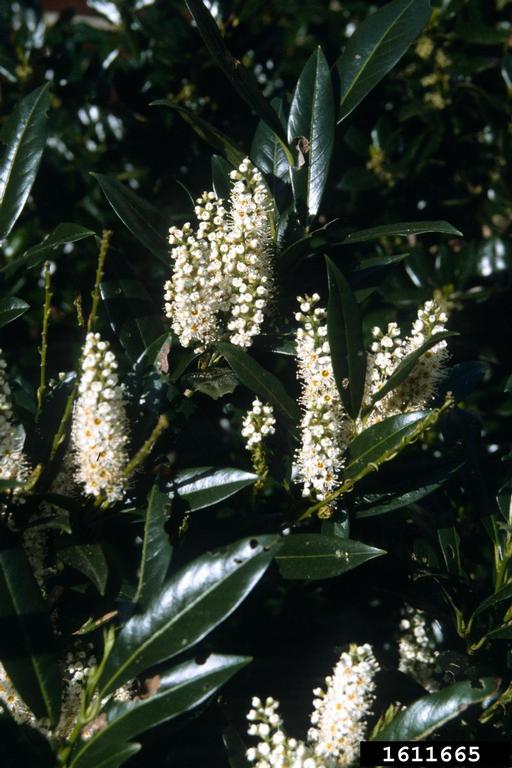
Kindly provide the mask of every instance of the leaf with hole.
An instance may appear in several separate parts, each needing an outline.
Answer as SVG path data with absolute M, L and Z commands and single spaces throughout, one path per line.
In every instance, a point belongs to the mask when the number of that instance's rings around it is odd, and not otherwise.
M 201 556 L 183 568 L 169 580 L 142 612 L 132 616 L 120 631 L 99 680 L 99 695 L 103 697 L 150 667 L 183 652 L 198 642 L 229 616 L 248 595 L 262 576 L 275 555 L 278 542 L 276 536 L 256 536 L 250 539 L 243 539 L 228 547 Z

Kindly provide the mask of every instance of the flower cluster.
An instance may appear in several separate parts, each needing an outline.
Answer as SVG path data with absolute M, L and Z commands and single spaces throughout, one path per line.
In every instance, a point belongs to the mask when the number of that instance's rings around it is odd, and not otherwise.
M 11 391 L 6 374 L 6 363 L 0 349 L 0 479 L 21 482 L 26 480 L 30 470 L 25 456 L 23 452 L 24 432 L 21 426 L 16 423 L 13 412 Z
M 264 438 L 275 433 L 275 422 L 273 407 L 268 404 L 262 404 L 256 396 L 253 402 L 251 408 L 243 419 L 241 435 L 246 439 L 246 449 L 251 450 L 262 442 Z
M 36 719 L 32 712 L 19 696 L 6 672 L 4 667 L 0 662 L 0 712 L 5 709 L 13 719 L 20 725 L 35 725 Z
M 213 192 L 205 192 L 197 201 L 195 209 L 198 225 L 195 232 L 189 222 L 180 229 L 171 227 L 169 238 L 174 265 L 172 277 L 165 285 L 165 312 L 172 322 L 172 328 L 185 348 L 193 344 L 197 351 L 202 351 L 214 342 L 224 338 L 241 347 L 249 347 L 254 336 L 259 333 L 273 288 L 271 256 L 271 225 L 272 203 L 261 174 L 247 158 L 230 174 L 233 182 L 228 211 Z
M 110 502 L 121 499 L 126 483 L 123 472 L 128 462 L 127 449 L 128 438 L 123 386 L 118 383 L 117 364 L 114 354 L 110 351 L 108 342 L 102 340 L 98 333 L 88 333 L 84 346 L 78 395 L 74 408 L 71 437 L 76 467 L 76 478 L 79 483 L 83 484 L 86 492 L 96 497 L 104 497 Z
M 369 645 L 353 646 L 347 652 L 343 653 L 331 676 L 326 678 L 326 691 L 315 689 L 314 709 L 307 743 L 287 736 L 283 729 L 283 722 L 278 712 L 279 702 L 269 697 L 263 704 L 259 698 L 252 698 L 252 708 L 246 717 L 251 722 L 247 733 L 260 739 L 259 743 L 247 751 L 247 759 L 255 764 L 255 768 L 340 768 L 351 765 L 357 757 L 360 741 L 364 738 L 368 717 L 374 698 L 375 683 L 374 678 L 379 666 Z
M 299 297 L 300 310 L 295 316 L 300 325 L 296 333 L 296 351 L 298 366 L 298 376 L 302 385 L 301 402 L 303 409 L 301 424 L 301 445 L 296 455 L 299 481 L 303 483 L 303 496 L 312 496 L 321 501 L 336 487 L 343 464 L 343 455 L 350 433 L 350 423 L 345 414 L 340 400 L 333 373 L 329 344 L 327 336 L 326 310 L 317 306 L 320 299 L 318 293 L 311 296 Z
M 399 640 L 399 670 L 411 676 L 427 690 L 431 692 L 438 690 L 438 684 L 434 676 L 435 664 L 439 653 L 437 649 L 436 632 L 438 625 L 428 621 L 424 612 L 414 609 L 410 606 L 406 606 L 403 613 L 403 617 L 400 623 L 401 634 Z
M 359 744 L 364 738 L 368 718 L 374 698 L 375 685 L 374 678 L 379 668 L 370 645 L 366 644 L 361 646 L 352 645 L 348 651 L 343 653 L 333 671 L 332 675 L 326 678 L 326 691 L 315 689 L 314 711 L 311 717 L 312 726 L 308 735 L 310 742 L 315 745 L 315 754 L 325 758 L 335 758 L 335 766 L 348 766 L 354 762 L 358 754 Z

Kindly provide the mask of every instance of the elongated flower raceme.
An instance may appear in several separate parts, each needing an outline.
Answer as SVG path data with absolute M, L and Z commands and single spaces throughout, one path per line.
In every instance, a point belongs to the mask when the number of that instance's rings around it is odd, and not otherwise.
M 313 712 L 307 742 L 289 737 L 284 730 L 283 721 L 279 713 L 279 702 L 270 697 L 263 702 L 255 696 L 252 701 L 252 707 L 247 716 L 249 723 L 248 734 L 259 739 L 258 743 L 247 750 L 247 759 L 257 768 L 344 768 L 354 764 L 358 756 L 360 741 L 365 738 L 367 722 L 375 696 L 375 676 L 379 668 L 371 647 L 367 644 L 360 646 L 352 645 L 347 652 L 343 652 L 331 676 L 326 678 L 326 690 L 318 689 L 314 690 Z
M 247 413 L 243 420 L 242 427 L 242 435 L 246 440 L 246 449 L 251 450 L 258 445 L 267 437 L 275 433 L 275 421 L 273 407 L 268 404 L 264 404 L 256 397 L 253 402 L 251 408 Z
M 439 637 L 440 629 L 438 622 L 429 621 L 425 613 L 410 606 L 406 606 L 403 612 L 403 617 L 400 623 L 400 635 L 398 644 L 399 654 L 399 670 L 412 677 L 430 692 L 438 690 L 439 685 L 435 677 L 436 660 L 439 655 L 437 633 Z
M 202 351 L 220 339 L 228 339 L 231 343 L 245 348 L 250 346 L 254 336 L 260 333 L 265 311 L 273 291 L 271 228 L 272 204 L 261 174 L 246 158 L 237 169 L 231 172 L 233 185 L 227 207 L 213 192 L 205 192 L 197 201 L 195 212 L 198 222 L 196 230 L 187 222 L 182 229 L 171 227 L 169 238 L 174 265 L 172 277 L 165 285 L 165 311 L 182 345 L 186 347 L 193 345 L 197 351 Z
M 122 499 L 126 484 L 123 472 L 128 462 L 127 448 L 128 440 L 128 424 L 125 410 L 123 386 L 118 383 L 117 364 L 114 354 L 110 351 L 108 342 L 102 340 L 98 333 L 88 333 L 84 347 L 78 396 L 74 408 L 71 439 L 76 469 L 76 480 L 84 486 L 85 492 L 96 497 L 104 497 L 110 502 Z
M 24 437 L 24 431 L 16 421 L 13 413 L 11 392 L 6 373 L 7 366 L 0 349 L 0 479 L 21 482 L 26 480 L 30 470 L 28 462 L 23 451 Z
M 350 431 L 350 425 L 342 406 L 333 373 L 329 344 L 327 336 L 326 311 L 317 305 L 320 299 L 318 293 L 311 296 L 299 297 L 300 311 L 295 315 L 299 325 L 296 335 L 296 349 L 298 368 L 298 376 L 302 384 L 301 402 L 303 413 L 300 426 L 301 434 L 301 445 L 296 455 L 298 479 L 303 485 L 303 494 L 321 501 L 337 486 L 343 463 L 343 457 Z

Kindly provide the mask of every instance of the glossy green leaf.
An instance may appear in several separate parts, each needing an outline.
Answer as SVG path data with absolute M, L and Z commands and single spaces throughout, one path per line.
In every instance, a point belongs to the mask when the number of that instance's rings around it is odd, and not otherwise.
M 24 300 L 16 297 L 7 297 L 0 300 L 0 327 L 4 326 L 16 319 L 25 313 L 30 307 Z
M 487 362 L 469 360 L 457 364 L 447 369 L 446 374 L 439 383 L 436 395 L 436 402 L 439 403 L 443 402 L 448 392 L 451 392 L 456 403 L 463 400 L 480 386 L 483 381 L 490 375 L 491 367 Z
M 233 166 L 221 156 L 217 155 L 213 155 L 211 161 L 213 188 L 216 196 L 224 200 L 228 200 L 230 195 L 232 184 L 230 173 L 233 169 Z
M 365 19 L 348 41 L 344 51 L 336 62 L 340 84 L 339 122 L 345 118 L 395 65 L 404 54 L 430 18 L 431 9 L 429 0 L 395 0 Z
M 204 370 L 194 371 L 184 376 L 182 380 L 184 386 L 191 390 L 203 393 L 214 399 L 218 399 L 233 392 L 240 383 L 231 368 L 224 366 L 214 366 Z
M 115 212 L 120 219 L 139 242 L 167 266 L 169 265 L 169 248 L 166 237 L 168 229 L 168 223 L 156 208 L 130 189 L 115 179 L 102 174 L 94 173 L 94 177 L 98 182 L 105 196 Z
M 106 713 L 107 721 L 104 727 L 86 743 L 80 746 L 71 762 L 71 768 L 86 768 L 93 765 L 94 756 L 106 743 L 125 741 L 159 724 L 181 715 L 202 703 L 208 698 L 249 662 L 250 658 L 238 656 L 211 655 L 204 663 L 188 661 L 153 679 L 156 689 L 150 695 L 135 702 L 115 703 L 108 707 Z
M 275 554 L 277 539 L 272 536 L 259 536 L 241 540 L 230 546 L 201 556 L 186 566 L 171 579 L 149 604 L 144 612 L 134 615 L 121 629 L 100 679 L 99 686 L 102 697 L 151 666 L 171 658 L 197 643 L 230 615 L 246 597 L 262 576 Z
M 138 585 L 134 601 L 145 608 L 154 595 L 158 593 L 166 577 L 172 555 L 172 548 L 165 527 L 170 506 L 169 498 L 154 485 L 149 494 L 144 523 L 144 532 L 140 565 Z
M 475 616 L 503 601 L 508 601 L 512 599 L 512 584 L 508 584 L 500 589 L 492 595 L 491 595 L 479 604 L 474 613 Z
M 288 175 L 290 168 L 288 161 L 281 144 L 273 130 L 268 125 L 265 121 L 261 120 L 258 124 L 252 143 L 250 155 L 252 161 L 263 173 L 279 179 L 285 179 Z M 271 103 L 275 110 L 282 124 L 284 130 L 286 124 L 284 113 L 284 105 L 282 99 L 274 99 Z
M 187 5 L 197 25 L 198 29 L 209 52 L 216 63 L 223 72 L 232 86 L 258 116 L 267 123 L 276 134 L 291 164 L 293 164 L 293 157 L 286 143 L 286 138 L 280 121 L 275 111 L 263 95 L 255 77 L 239 60 L 235 59 L 227 48 L 211 13 L 201 0 L 186 0 Z
M 126 763 L 128 759 L 140 751 L 141 745 L 136 743 L 121 744 L 105 739 L 93 749 L 86 749 L 89 742 L 87 742 L 80 752 L 80 762 L 71 762 L 72 766 L 80 766 L 80 768 L 119 768 Z
M 44 84 L 20 101 L 3 127 L 0 137 L 5 146 L 0 166 L 0 240 L 7 237 L 23 209 L 37 174 L 46 141 L 47 125 L 47 112 L 49 108 L 49 84 Z
M 304 138 L 308 141 L 308 151 L 304 153 L 304 163 L 302 167 L 291 171 L 292 186 L 298 210 L 304 206 L 309 216 L 315 216 L 318 211 L 328 174 L 334 142 L 335 118 L 334 101 L 330 69 L 321 48 L 319 46 L 309 59 L 303 69 L 295 88 L 288 121 L 288 140 L 291 145 Z
M 370 409 L 388 393 L 401 385 L 414 369 L 418 360 L 434 346 L 447 338 L 458 335 L 456 332 L 443 331 L 435 334 L 428 339 L 419 347 L 404 358 L 402 360 L 383 386 L 372 396 Z
M 218 351 L 226 360 L 242 384 L 278 409 L 292 422 L 296 423 L 300 417 L 300 411 L 297 404 L 287 393 L 279 379 L 267 371 L 253 358 L 241 348 L 226 342 L 216 344 Z
M 416 235 L 431 233 L 436 233 L 457 236 L 462 236 L 462 233 L 456 229 L 450 224 L 444 221 L 425 221 L 423 222 L 408 222 L 377 226 L 372 228 L 357 231 L 346 235 L 341 242 L 341 244 L 347 245 L 372 241 L 385 237 L 406 237 Z
M 190 511 L 195 511 L 220 502 L 252 484 L 257 480 L 257 475 L 243 470 L 231 468 L 197 467 L 178 471 L 172 485 L 171 495 L 176 494 L 189 505 Z
M 460 536 L 455 528 L 453 526 L 437 530 L 438 539 L 441 549 L 446 570 L 450 574 L 462 578 L 464 575 L 461 563 L 460 546 Z
M 287 579 L 298 579 L 311 580 L 331 578 L 353 569 L 371 559 L 386 554 L 383 550 L 368 546 L 360 542 L 345 538 L 333 537 L 321 534 L 302 534 L 298 533 L 284 537 L 282 546 L 276 557 L 282 576 Z
M 178 113 L 183 120 L 189 124 L 199 137 L 209 144 L 218 152 L 222 153 L 233 166 L 238 167 L 245 157 L 245 154 L 226 135 L 195 113 L 167 99 L 163 99 L 152 102 L 151 106 L 164 106 L 172 109 Z
M 38 718 L 48 718 L 54 725 L 58 720 L 61 703 L 61 676 L 49 614 L 25 552 L 6 528 L 1 528 L 0 533 L 0 618 L 2 625 L 0 636 L 0 659 L 19 694 Z
M 326 257 L 329 286 L 329 295 L 327 311 L 327 324 L 333 371 L 340 397 L 348 414 L 355 419 L 359 413 L 364 393 L 366 374 L 366 354 L 364 345 L 361 313 L 356 299 L 346 279 L 330 259 Z
M 417 430 L 423 420 L 429 415 L 429 411 L 417 411 L 390 417 L 366 429 L 349 444 L 349 461 L 343 472 L 343 476 L 345 480 L 355 477 L 359 472 L 372 463 L 377 465 L 385 454 L 390 455 L 404 447 L 408 438 Z
M 378 733 L 375 740 L 380 741 L 418 741 L 424 739 L 441 728 L 450 721 L 458 717 L 472 705 L 482 704 L 484 708 L 498 693 L 500 681 L 495 678 L 485 678 L 475 681 L 467 681 L 459 682 L 447 687 L 440 691 L 423 697 L 397 714 L 390 724 Z
M 57 226 L 42 242 L 30 248 L 21 255 L 7 264 L 1 271 L 5 272 L 7 276 L 10 276 L 22 268 L 30 269 L 38 266 L 54 251 L 58 248 L 68 243 L 76 242 L 91 236 L 95 235 L 94 231 L 73 223 L 62 223 Z M 55 258 L 55 254 L 52 254 L 52 258 Z
M 89 579 L 101 595 L 105 594 L 106 585 L 108 577 L 108 565 L 106 557 L 100 544 L 89 544 L 73 544 L 59 549 L 59 557 L 65 564 L 80 572 Z
M 125 279 L 104 281 L 100 285 L 100 293 L 112 328 L 117 335 L 132 364 L 135 364 L 152 344 L 164 335 L 165 330 L 159 310 L 154 301 L 141 282 L 134 280 Z

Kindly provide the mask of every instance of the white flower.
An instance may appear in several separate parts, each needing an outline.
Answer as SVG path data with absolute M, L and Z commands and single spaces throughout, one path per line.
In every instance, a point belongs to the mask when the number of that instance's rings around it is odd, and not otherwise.
M 351 646 L 348 652 L 342 653 L 339 661 L 335 667 L 331 676 L 326 678 L 326 691 L 315 689 L 314 710 L 311 716 L 312 727 L 308 733 L 309 741 L 313 743 L 315 754 L 319 757 L 336 760 L 334 764 L 338 767 L 351 765 L 357 759 L 360 742 L 364 739 L 368 717 L 374 698 L 375 683 L 374 677 L 379 668 L 370 645 L 366 644 L 361 646 Z
M 0 479 L 24 482 L 29 475 L 30 467 L 23 451 L 24 437 L 24 430 L 15 420 L 12 407 L 12 398 L 6 372 L 6 363 L 0 349 Z
M 301 434 L 301 445 L 296 455 L 299 481 L 303 483 L 303 495 L 322 500 L 337 486 L 343 463 L 343 456 L 351 429 L 351 424 L 343 409 L 333 374 L 329 344 L 327 339 L 326 310 L 317 306 L 320 297 L 316 293 L 312 296 L 298 297 L 301 311 L 295 316 L 300 325 L 296 334 L 296 350 L 298 366 L 298 376 L 302 385 L 301 401 L 303 412 L 300 426 Z
M 213 192 L 205 192 L 197 201 L 195 212 L 198 222 L 197 230 L 193 231 L 191 223 L 186 223 L 182 230 L 171 227 L 169 239 L 174 266 L 172 278 L 165 284 L 165 312 L 172 322 L 172 327 L 185 348 L 194 343 L 196 351 L 202 351 L 220 338 L 228 338 L 234 344 L 244 347 L 251 346 L 253 337 L 259 333 L 273 288 L 271 257 L 271 226 L 272 204 L 261 174 L 246 158 L 237 169 L 231 172 L 233 182 L 228 211 Z
M 251 408 L 243 419 L 241 435 L 246 439 L 246 447 L 249 451 L 262 442 L 264 438 L 275 433 L 275 422 L 273 407 L 268 404 L 262 404 L 256 396 L 253 402 Z
M 398 645 L 399 655 L 399 670 L 412 677 L 430 692 L 438 690 L 438 684 L 434 676 L 435 663 L 439 654 L 436 637 L 440 635 L 440 628 L 437 622 L 429 622 L 424 612 L 414 609 L 410 606 L 405 606 L 403 613 L 403 617 L 400 623 L 401 632 Z
M 88 333 L 84 346 L 78 395 L 74 408 L 71 435 L 72 446 L 76 468 L 76 480 L 84 486 L 85 492 L 96 497 L 104 496 L 110 502 L 122 499 L 126 483 L 123 472 L 128 462 L 127 448 L 128 438 L 128 424 L 125 410 L 123 387 L 118 383 L 116 358 L 110 350 L 108 342 L 101 340 L 99 333 Z

